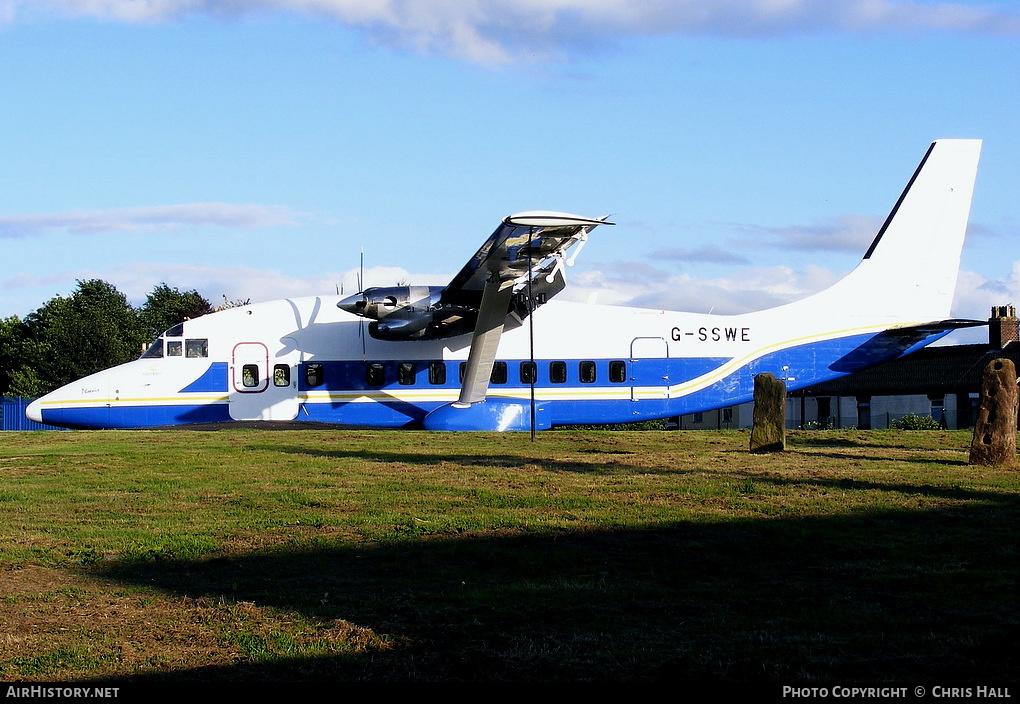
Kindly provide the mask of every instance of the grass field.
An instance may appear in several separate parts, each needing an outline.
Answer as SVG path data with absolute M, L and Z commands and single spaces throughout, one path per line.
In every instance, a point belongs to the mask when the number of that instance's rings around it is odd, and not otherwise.
M 226 430 L 0 433 L 0 680 L 239 680 L 506 681 L 711 679 L 781 683 L 911 681 L 1017 681 L 1019 471 L 968 467 L 966 432 L 826 431 L 792 433 L 783 455 L 750 455 L 742 432 L 546 432 L 532 445 L 525 434 Z

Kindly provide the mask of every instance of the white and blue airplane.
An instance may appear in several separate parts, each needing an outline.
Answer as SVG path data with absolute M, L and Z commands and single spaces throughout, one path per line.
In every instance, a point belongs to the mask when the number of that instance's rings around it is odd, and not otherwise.
M 128 428 L 236 421 L 310 421 L 345 426 L 499 431 L 656 419 L 729 406 L 752 400 L 754 375 L 770 371 L 793 391 L 908 354 L 963 326 L 976 323 L 949 318 L 981 146 L 980 140 L 941 140 L 933 143 L 858 266 L 835 285 L 803 300 L 761 311 L 732 316 L 550 301 L 565 285 L 564 273 L 595 228 L 610 222 L 537 210 L 507 217 L 447 287 L 373 287 L 356 295 L 295 298 L 238 307 L 189 320 L 166 331 L 139 359 L 86 377 L 35 400 L 26 411 L 33 421 L 73 428 Z

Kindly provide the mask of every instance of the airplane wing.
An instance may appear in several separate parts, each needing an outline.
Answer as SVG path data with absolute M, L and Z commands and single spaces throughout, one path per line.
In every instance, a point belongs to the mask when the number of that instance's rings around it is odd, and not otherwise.
M 540 305 L 565 287 L 564 266 L 571 266 L 587 240 L 588 234 L 595 226 L 606 224 L 606 217 L 595 219 L 548 211 L 529 211 L 507 217 L 443 291 L 443 300 L 451 304 L 468 303 L 478 304 L 486 283 L 495 278 L 505 282 L 511 280 L 514 294 L 522 292 L 527 285 L 530 276 L 535 303 Z M 527 314 L 527 306 L 518 306 L 517 312 L 524 318 Z M 573 253 L 567 258 L 568 251 L 576 245 Z
M 506 217 L 492 234 L 446 287 L 424 287 L 406 286 L 370 288 L 337 303 L 342 309 L 374 321 L 369 326 L 369 334 L 379 339 L 398 340 L 443 339 L 473 331 L 479 318 L 486 286 L 492 281 L 500 281 L 502 313 L 494 308 L 485 312 L 494 319 L 515 315 L 521 320 L 565 287 L 564 268 L 573 264 L 593 228 L 606 222 L 606 216 L 594 219 L 550 211 L 528 211 Z M 532 305 L 528 305 L 529 280 Z

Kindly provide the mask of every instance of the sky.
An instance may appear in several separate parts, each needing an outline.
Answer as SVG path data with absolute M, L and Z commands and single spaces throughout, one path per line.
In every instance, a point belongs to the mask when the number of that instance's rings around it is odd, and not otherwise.
M 55 296 L 72 294 L 79 279 L 109 280 L 137 306 L 159 282 L 201 293 L 212 302 L 356 291 L 360 254 L 364 251 L 365 285 L 446 284 L 507 214 L 544 208 L 592 217 L 610 214 L 615 226 L 598 228 L 571 270 L 561 298 L 700 312 L 739 313 L 795 300 L 832 284 L 856 265 L 930 144 L 937 138 L 982 138 L 984 145 L 952 315 L 984 320 L 991 306 L 1020 301 L 1020 7 L 1013 1 L 831 0 L 111 0 L 0 0 L 0 317 L 24 316 Z

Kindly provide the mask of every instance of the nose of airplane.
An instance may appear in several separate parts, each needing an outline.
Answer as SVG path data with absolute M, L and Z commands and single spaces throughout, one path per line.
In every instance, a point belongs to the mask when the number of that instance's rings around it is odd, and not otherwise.
M 38 423 L 42 423 L 41 407 L 40 400 L 36 399 L 29 404 L 25 411 L 26 417 L 30 420 Z
M 366 306 L 365 296 L 361 293 L 346 297 L 338 302 L 336 306 L 345 311 L 357 315 L 364 315 L 364 310 Z

